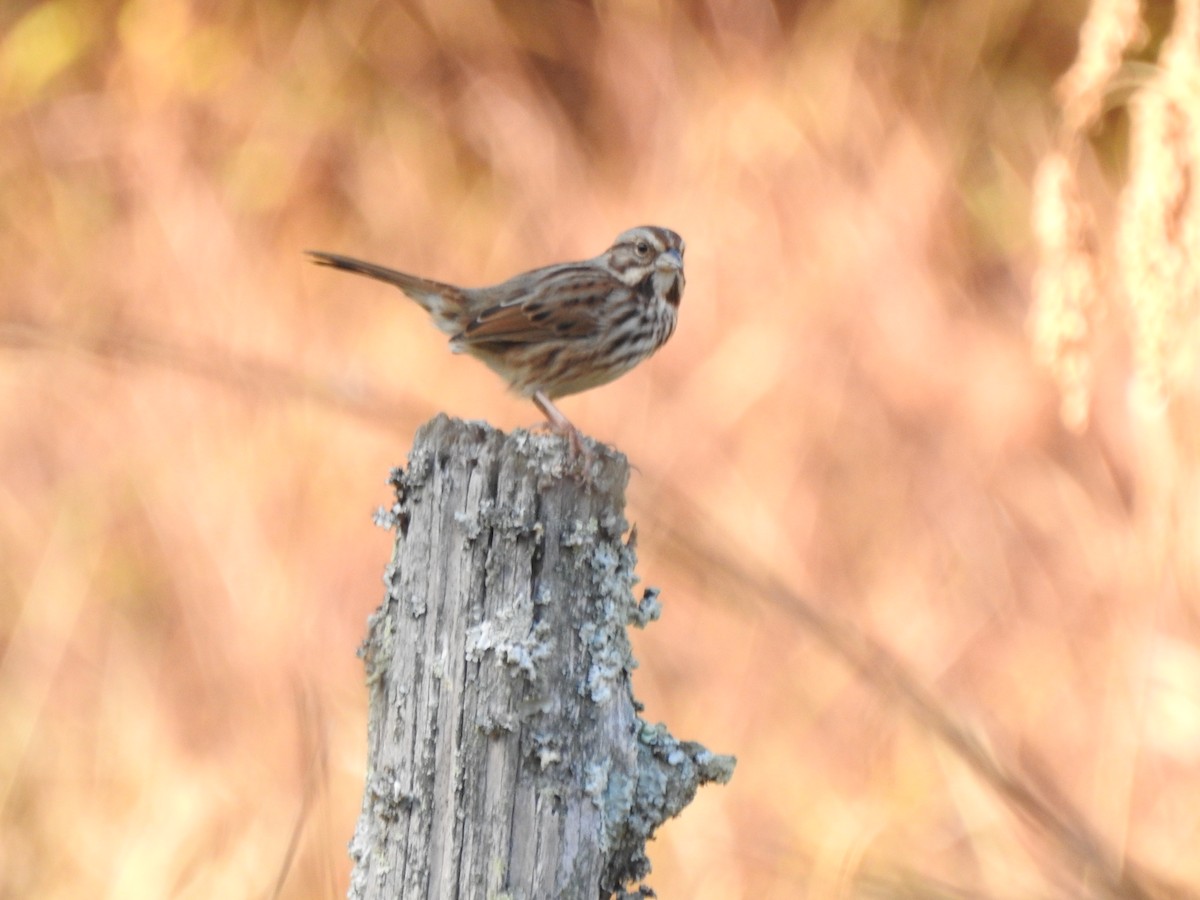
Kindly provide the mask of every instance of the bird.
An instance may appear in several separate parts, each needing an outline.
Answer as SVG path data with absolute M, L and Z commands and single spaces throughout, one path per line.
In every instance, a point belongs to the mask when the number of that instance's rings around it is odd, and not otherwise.
M 674 334 L 684 287 L 684 241 L 675 231 L 657 226 L 638 226 L 622 232 L 608 249 L 592 259 L 552 264 L 521 273 L 496 285 L 472 288 L 432 280 L 347 256 L 320 251 L 306 251 L 314 263 L 376 279 L 395 286 L 424 309 L 438 329 L 449 336 L 450 350 L 475 357 L 499 375 L 516 394 L 531 399 L 548 421 L 550 429 L 567 437 L 576 455 L 582 447 L 582 435 L 551 401 L 612 382 L 655 353 Z

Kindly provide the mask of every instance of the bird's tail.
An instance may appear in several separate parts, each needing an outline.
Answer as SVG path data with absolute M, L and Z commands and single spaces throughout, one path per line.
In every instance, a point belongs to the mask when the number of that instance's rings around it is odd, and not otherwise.
M 307 251 L 308 256 L 318 264 L 363 275 L 395 286 L 420 305 L 431 315 L 439 328 L 449 334 L 454 334 L 461 330 L 465 309 L 465 299 L 460 288 L 346 256 L 319 251 Z

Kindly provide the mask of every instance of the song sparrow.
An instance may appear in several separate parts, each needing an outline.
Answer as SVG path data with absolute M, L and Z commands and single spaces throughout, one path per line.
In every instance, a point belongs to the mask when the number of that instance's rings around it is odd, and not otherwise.
M 568 436 L 576 453 L 581 448 L 579 433 L 551 400 L 611 382 L 654 353 L 673 334 L 685 281 L 683 270 L 684 241 L 674 231 L 654 226 L 642 226 L 623 232 L 606 252 L 590 260 L 546 266 L 518 275 L 493 287 L 465 288 L 426 279 L 341 255 L 308 251 L 316 263 L 364 275 L 395 285 L 427 311 L 438 328 L 450 336 L 450 349 L 477 357 L 508 382 L 511 389 L 533 400 L 555 430 Z

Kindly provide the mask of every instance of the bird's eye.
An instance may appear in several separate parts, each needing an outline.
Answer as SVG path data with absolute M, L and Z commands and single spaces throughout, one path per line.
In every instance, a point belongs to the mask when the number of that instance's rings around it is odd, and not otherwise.
M 647 241 L 643 240 L 639 240 L 635 245 L 635 252 L 640 256 L 646 256 L 650 251 L 650 247 Z

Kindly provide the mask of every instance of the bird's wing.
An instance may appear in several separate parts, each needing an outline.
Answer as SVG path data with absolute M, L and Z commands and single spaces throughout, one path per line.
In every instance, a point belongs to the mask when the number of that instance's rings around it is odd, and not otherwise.
M 597 333 L 604 307 L 629 289 L 612 274 L 592 266 L 552 267 L 534 273 L 512 298 L 482 309 L 453 340 L 461 345 L 479 345 L 495 343 L 535 343 L 548 340 L 585 338 Z

